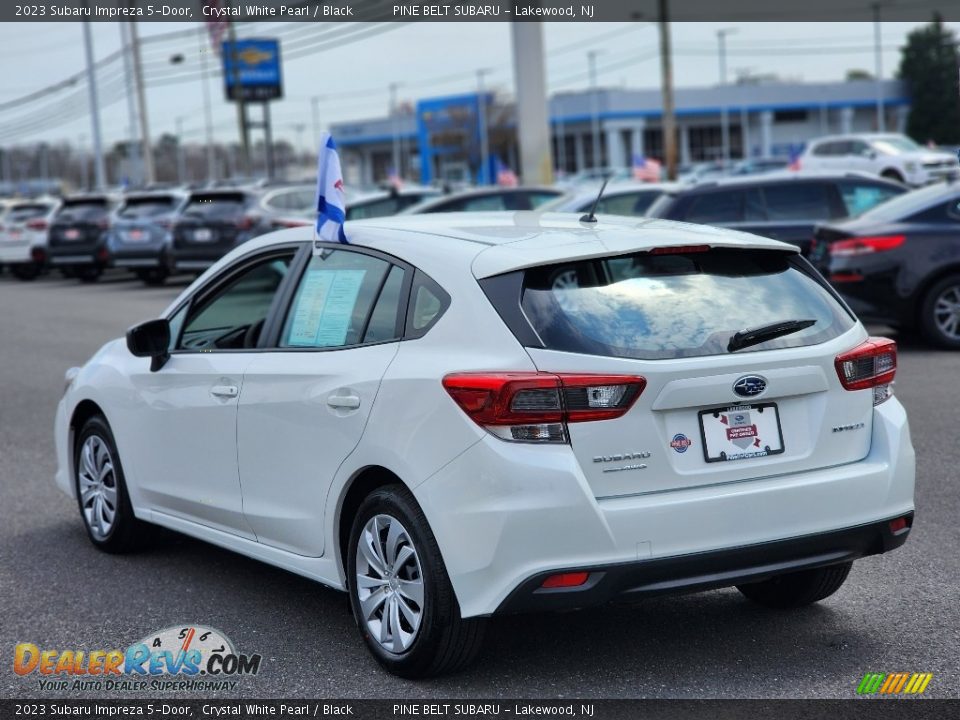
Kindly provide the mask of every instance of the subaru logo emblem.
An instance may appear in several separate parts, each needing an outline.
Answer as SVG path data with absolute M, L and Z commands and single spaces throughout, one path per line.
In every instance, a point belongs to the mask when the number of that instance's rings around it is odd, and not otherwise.
M 764 392 L 767 386 L 767 382 L 763 377 L 756 375 L 748 375 L 740 378 L 734 383 L 733 388 L 734 393 L 742 397 L 753 397 L 759 395 Z

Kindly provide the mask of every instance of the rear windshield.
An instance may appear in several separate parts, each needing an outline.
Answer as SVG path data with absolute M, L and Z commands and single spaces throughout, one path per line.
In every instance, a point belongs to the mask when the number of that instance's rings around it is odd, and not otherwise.
M 25 221 L 46 215 L 52 207 L 50 205 L 42 204 L 25 204 L 15 206 L 8 212 L 7 219 L 12 222 L 21 222 Z
M 126 199 L 124 205 L 118 213 L 119 217 L 127 219 L 147 218 L 171 212 L 176 207 L 176 199 L 171 196 L 167 197 L 159 196 L 161 197 L 138 198 L 130 198 Z
M 704 252 L 669 254 L 638 253 L 631 255 L 566 263 L 526 270 L 521 304 L 527 318 L 548 349 L 580 353 L 642 359 L 661 359 L 726 354 L 728 342 L 736 332 L 789 320 L 815 320 L 813 326 L 736 351 L 745 352 L 812 345 L 832 339 L 851 328 L 855 321 L 824 287 L 801 269 L 796 258 L 778 251 L 751 251 L 715 249 Z
M 183 213 L 185 217 L 194 217 L 209 220 L 233 221 L 243 213 L 246 202 L 245 195 L 239 194 L 224 194 L 192 196 Z
M 97 221 L 105 217 L 109 214 L 110 208 L 108 202 L 104 199 L 90 199 L 88 200 L 80 200 L 66 201 L 57 214 L 56 219 L 60 221 L 76 222 Z

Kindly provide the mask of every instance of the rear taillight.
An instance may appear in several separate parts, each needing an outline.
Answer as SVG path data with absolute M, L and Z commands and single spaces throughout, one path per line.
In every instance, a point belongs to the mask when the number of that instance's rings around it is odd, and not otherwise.
M 255 218 L 248 216 L 244 216 L 236 221 L 236 225 L 237 229 L 243 231 L 252 229 L 255 223 Z
M 873 404 L 878 405 L 893 396 L 892 388 L 897 366 L 897 348 L 895 342 L 886 338 L 872 337 L 859 346 L 838 356 L 834 362 L 842 386 L 849 391 L 873 388 Z
M 104 230 L 109 229 L 110 225 L 109 219 L 100 219 L 97 223 L 99 228 Z
M 860 237 L 837 241 L 829 246 L 830 255 L 839 257 L 854 256 L 889 251 L 901 246 L 905 241 L 905 235 L 893 235 L 891 236 Z
M 166 230 L 171 230 L 173 223 L 169 220 L 159 220 L 155 222 L 158 226 Z
M 643 391 L 647 380 L 637 376 L 537 373 L 464 373 L 447 375 L 442 381 L 445 389 L 469 417 L 493 434 L 505 440 L 525 442 L 548 442 L 563 443 L 568 441 L 567 423 L 571 423 L 618 418 L 626 413 Z
M 43 231 L 47 230 L 48 226 L 47 222 L 44 220 L 31 220 L 26 223 L 26 227 L 31 230 L 38 231 Z

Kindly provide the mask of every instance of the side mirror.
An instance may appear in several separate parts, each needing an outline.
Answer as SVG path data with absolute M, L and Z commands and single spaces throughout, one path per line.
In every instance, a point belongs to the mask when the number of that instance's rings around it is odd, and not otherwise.
M 126 344 L 131 354 L 137 357 L 152 357 L 150 371 L 155 372 L 162 368 L 169 358 L 170 328 L 167 319 L 156 319 L 144 322 L 129 329 L 126 334 Z

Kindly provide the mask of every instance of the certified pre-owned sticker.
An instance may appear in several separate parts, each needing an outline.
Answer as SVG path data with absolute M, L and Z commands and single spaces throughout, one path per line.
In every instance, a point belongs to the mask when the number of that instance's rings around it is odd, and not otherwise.
M 685 453 L 692 444 L 692 441 L 685 434 L 679 433 L 674 435 L 669 445 L 678 453 Z

